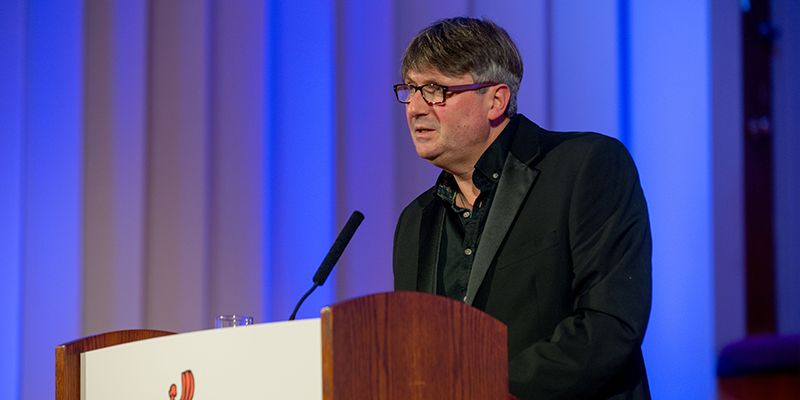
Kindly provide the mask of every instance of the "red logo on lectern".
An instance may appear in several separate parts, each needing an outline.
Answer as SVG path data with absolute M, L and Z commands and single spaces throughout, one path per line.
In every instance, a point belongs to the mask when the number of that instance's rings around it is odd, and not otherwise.
M 185 370 L 181 375 L 182 384 L 181 385 L 181 395 L 180 400 L 192 400 L 194 393 L 194 380 L 193 373 L 189 370 Z M 175 400 L 177 393 L 177 388 L 175 384 L 172 384 L 169 389 L 168 395 L 169 393 L 170 400 Z

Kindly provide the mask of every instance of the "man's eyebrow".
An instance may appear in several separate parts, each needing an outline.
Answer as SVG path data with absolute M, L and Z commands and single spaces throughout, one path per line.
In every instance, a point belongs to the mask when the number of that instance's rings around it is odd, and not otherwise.
M 412 80 L 408 79 L 406 79 L 404 83 L 407 84 L 418 86 L 423 86 L 427 85 L 432 84 L 440 86 L 446 86 L 439 83 L 436 80 L 430 79 L 424 81 L 420 84 L 417 83 Z

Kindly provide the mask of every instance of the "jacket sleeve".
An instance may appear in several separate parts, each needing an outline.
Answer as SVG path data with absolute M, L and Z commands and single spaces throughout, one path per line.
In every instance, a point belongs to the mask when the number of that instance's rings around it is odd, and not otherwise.
M 650 312 L 651 296 L 651 238 L 646 204 L 633 161 L 624 146 L 614 139 L 602 138 L 593 141 L 577 168 L 569 199 L 568 217 L 569 247 L 572 260 L 572 313 L 558 323 L 550 337 L 525 349 L 510 361 L 511 391 L 524 399 L 577 398 L 608 398 L 621 391 L 632 390 L 629 386 L 641 384 L 644 375 L 640 349 Z

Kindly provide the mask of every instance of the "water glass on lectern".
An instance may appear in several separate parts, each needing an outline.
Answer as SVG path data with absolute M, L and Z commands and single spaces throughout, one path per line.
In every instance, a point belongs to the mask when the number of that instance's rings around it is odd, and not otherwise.
M 236 327 L 242 326 L 253 325 L 254 321 L 253 317 L 249 316 L 245 316 L 236 314 L 231 314 L 227 315 L 220 315 L 216 317 L 215 322 L 215 328 L 219 328 Z

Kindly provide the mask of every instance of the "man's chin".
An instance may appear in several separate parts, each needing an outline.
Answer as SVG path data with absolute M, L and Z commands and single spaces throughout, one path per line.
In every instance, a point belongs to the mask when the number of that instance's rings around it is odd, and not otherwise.
M 428 161 L 434 163 L 435 160 L 441 156 L 441 152 L 439 152 L 427 149 L 420 149 L 419 146 L 416 150 L 418 156 L 423 159 Z
M 445 163 L 445 158 L 442 157 L 442 153 L 435 153 L 431 152 L 431 153 L 422 154 L 418 152 L 418 156 L 423 159 L 427 161 L 433 165 L 438 168 L 447 170 Z

